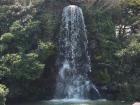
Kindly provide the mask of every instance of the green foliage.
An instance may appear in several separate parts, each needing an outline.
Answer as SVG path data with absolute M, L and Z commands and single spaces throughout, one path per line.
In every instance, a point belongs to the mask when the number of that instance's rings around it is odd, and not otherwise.
M 9 91 L 6 87 L 5 85 L 0 84 L 0 105 L 5 105 L 6 97 Z
M 8 90 L 6 86 L 1 84 L 0 85 L 0 96 L 4 96 L 4 97 L 8 94 Z
M 21 31 L 23 27 L 22 26 L 20 23 L 20 21 L 15 21 L 10 28 L 10 31 L 13 33 L 19 33 L 20 31 L 20 29 Z
M 37 11 L 38 7 L 34 6 L 28 6 L 26 7 L 17 2 L 16 4 L 9 4 L 0 6 L 0 76 L 1 82 L 5 84 L 9 87 L 10 93 L 8 97 L 12 98 L 16 97 L 20 97 L 24 96 L 28 98 L 29 96 L 30 95 L 34 93 L 39 94 L 42 88 L 37 91 L 40 87 L 36 85 L 37 84 L 32 82 L 38 80 L 42 77 L 42 73 L 44 72 L 48 58 L 48 57 L 54 53 L 54 49 L 55 47 L 53 43 L 52 39 L 51 39 L 54 33 L 56 19 L 52 18 L 54 17 L 54 13 L 48 11 L 47 14 L 39 14 L 41 15 L 36 14 L 38 10 Z M 30 83 L 35 85 L 35 86 L 34 90 L 32 90 Z M 37 17 L 42 17 L 40 18 L 35 18 Z M 26 87 L 25 85 L 24 87 L 25 83 L 26 81 Z M 46 29 L 47 26 L 47 31 Z
M 9 18 L 8 18 L 6 13 L 7 13 L 9 7 L 7 6 L 0 6 L 0 35 L 8 31 L 10 25 L 10 21 Z
M 19 54 L 6 54 L 6 55 L 2 57 L 2 62 L 5 67 L 2 69 L 7 68 L 10 70 L 10 71 L 8 75 L 14 77 L 12 78 L 23 79 L 33 80 L 39 78 L 44 68 L 44 65 L 39 62 L 38 59 L 38 55 L 34 53 L 30 53 L 25 55 Z
M 43 33 L 42 34 L 40 37 L 44 40 L 50 41 L 53 40 L 55 39 L 53 39 L 55 34 L 56 34 L 56 37 L 58 33 L 55 31 L 59 29 L 57 29 L 59 24 L 58 25 L 59 21 L 59 16 L 58 18 L 59 14 L 57 13 L 55 12 L 57 11 L 47 10 L 48 9 L 44 10 L 45 14 L 44 12 L 43 14 L 39 16 L 39 20 L 41 21 L 41 25 L 40 26 Z
M 0 44 L 0 53 L 4 52 L 7 48 L 7 44 Z
M 89 41 L 90 44 L 91 42 L 91 45 L 95 45 L 90 47 L 93 49 L 89 49 L 92 51 L 92 55 L 90 55 L 94 58 L 91 58 L 97 60 L 97 62 L 103 62 L 109 64 L 107 63 L 112 63 L 112 59 L 113 61 L 115 51 L 118 49 L 119 45 L 118 41 L 115 35 L 115 24 L 114 24 L 111 16 L 108 12 L 100 10 L 101 9 L 95 8 L 94 7 L 92 8 L 88 11 L 86 12 L 87 16 L 86 16 L 87 18 L 86 23 L 87 21 L 87 26 Z
M 117 52 L 116 55 L 120 57 L 125 56 L 130 56 L 128 57 L 136 56 L 140 54 L 140 42 L 136 39 L 131 39 L 131 40 L 127 47 L 123 49 L 120 50 L 122 51 Z
M 48 11 L 47 13 L 42 16 L 43 23 L 41 24 L 45 24 L 42 26 L 44 26 L 44 30 L 47 31 L 48 34 L 51 34 L 53 32 L 55 23 L 54 14 L 54 12 L 52 11 Z
M 118 99 L 125 100 L 134 100 L 138 99 L 139 96 L 136 91 L 134 91 L 133 87 L 139 85 L 138 79 L 140 65 L 139 60 L 140 51 L 139 36 L 137 33 L 139 33 L 139 25 L 140 27 L 139 14 L 140 12 L 138 0 L 132 0 L 128 0 L 128 2 L 124 1 L 120 6 L 115 12 L 112 8 L 112 10 L 102 10 L 102 8 L 98 8 L 98 5 L 96 8 L 96 4 L 92 7 L 87 10 L 87 12 L 85 9 L 85 18 L 87 26 L 89 42 L 89 51 L 91 55 L 91 59 L 93 68 L 94 70 L 92 76 L 93 80 L 95 80 L 96 84 L 99 84 L 99 86 L 103 87 L 103 91 L 111 91 L 112 95 L 113 98 L 113 96 Z M 117 36 L 115 32 L 116 30 L 115 26 L 120 26 L 118 30 L 119 30 L 120 34 Z M 138 91 L 139 87 L 134 88 Z M 126 86 L 123 85 L 127 83 L 128 85 Z M 126 94 L 124 95 L 120 94 L 122 93 Z M 105 97 L 107 97 L 107 94 L 105 94 Z M 124 90 L 128 90 L 129 91 L 124 91 Z M 119 91 L 116 93 L 114 92 Z
M 128 0 L 128 4 L 132 6 L 139 5 L 140 7 L 140 0 Z
M 54 43 L 49 42 L 45 42 L 39 41 L 38 46 L 37 52 L 39 55 L 40 60 L 44 62 L 45 62 L 45 61 L 50 54 L 51 56 L 54 52 L 53 51 L 55 50 L 52 50 L 56 47 L 52 44 Z
M 99 74 L 98 74 L 96 79 L 97 79 L 99 83 L 103 85 L 107 85 L 111 83 L 111 77 L 108 71 L 106 70 L 99 72 Z
M 12 41 L 13 38 L 14 40 L 14 35 L 10 33 L 5 33 L 1 36 L 1 40 L 0 38 L 1 42 L 6 43 L 8 43 Z
M 139 31 L 140 27 L 140 20 L 139 22 L 140 14 L 140 1 L 138 0 L 128 0 L 128 2 L 122 0 L 123 2 L 119 5 L 121 5 L 121 9 L 120 14 L 117 20 L 118 20 L 116 24 L 119 25 L 120 25 L 119 32 L 118 30 L 119 34 L 118 37 L 121 37 L 119 38 L 121 41 L 125 41 L 126 40 L 127 41 L 128 34 L 131 35 L 131 34 L 135 34 Z M 129 28 L 129 29 L 127 28 L 128 26 Z M 129 30 L 130 32 L 127 31 Z
M 115 55 L 113 55 L 115 51 L 117 48 L 118 43 L 117 42 L 115 35 L 115 28 L 110 16 L 107 16 L 106 13 L 103 13 L 99 10 L 97 10 L 97 12 L 95 16 L 96 25 L 97 33 L 98 36 L 97 36 L 100 46 L 99 46 L 102 50 L 101 52 L 104 52 L 100 54 L 102 55 L 102 60 L 106 60 L 107 64 L 108 63 L 112 62 L 113 56 Z
M 11 27 L 10 26 L 10 31 L 14 34 L 15 38 L 15 40 L 16 46 L 19 51 L 27 51 L 32 50 L 33 46 L 37 44 L 37 40 L 40 29 L 39 31 L 40 28 L 39 27 L 40 22 L 38 21 L 34 21 L 30 20 L 28 21 L 24 25 L 19 21 L 15 21 Z
M 7 73 L 8 75 L 10 71 L 11 70 L 3 65 L 1 65 L 0 68 L 0 78 L 1 78 L 7 75 Z

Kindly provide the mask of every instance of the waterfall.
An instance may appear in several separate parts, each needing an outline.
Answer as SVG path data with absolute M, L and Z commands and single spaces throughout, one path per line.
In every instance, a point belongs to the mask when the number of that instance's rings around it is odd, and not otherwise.
M 94 93 L 99 96 L 99 93 L 95 86 L 92 84 L 88 77 L 88 73 L 91 72 L 90 58 L 89 57 L 87 47 L 88 42 L 87 37 L 85 24 L 82 10 L 81 8 L 75 5 L 70 5 L 66 7 L 65 7 L 63 11 L 62 18 L 62 22 L 59 40 L 59 56 L 57 62 L 59 71 L 57 79 L 56 89 L 55 96 L 56 99 L 89 99 L 89 95 L 91 92 L 91 90 L 94 90 Z

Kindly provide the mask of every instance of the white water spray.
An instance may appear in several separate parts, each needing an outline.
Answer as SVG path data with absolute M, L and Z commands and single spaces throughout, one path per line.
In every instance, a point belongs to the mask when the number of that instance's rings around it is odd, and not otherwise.
M 59 53 L 58 62 L 59 74 L 58 74 L 56 90 L 55 95 L 55 99 L 89 99 L 91 91 L 93 90 L 96 96 L 99 96 L 99 93 L 95 86 L 93 85 L 88 77 L 88 72 L 91 72 L 90 58 L 89 57 L 87 47 L 88 43 L 85 25 L 82 9 L 80 7 L 73 5 L 71 5 L 64 8 L 62 16 L 62 22 L 60 35 L 59 42 Z

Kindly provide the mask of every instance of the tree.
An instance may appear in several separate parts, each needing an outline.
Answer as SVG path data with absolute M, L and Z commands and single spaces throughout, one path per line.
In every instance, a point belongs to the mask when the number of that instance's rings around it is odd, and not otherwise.
M 44 64 L 41 64 L 38 60 L 38 55 L 34 53 L 30 53 L 25 55 L 23 54 L 24 55 L 18 54 L 6 54 L 6 55 L 2 57 L 1 61 L 1 65 L 3 65 L 3 69 L 6 68 L 8 68 L 9 72 L 9 73 L 6 74 L 13 77 L 13 78 L 22 79 L 20 80 L 24 79 L 35 80 L 33 79 L 39 78 L 44 68 Z

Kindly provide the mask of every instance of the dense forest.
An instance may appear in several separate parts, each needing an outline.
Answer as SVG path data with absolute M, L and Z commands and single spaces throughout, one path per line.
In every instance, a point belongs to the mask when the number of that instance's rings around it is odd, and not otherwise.
M 57 60 L 58 42 L 58 38 L 61 21 L 62 8 L 68 5 L 74 0 L 5 0 L 0 0 L 0 105 L 4 105 L 5 101 L 5 98 L 7 98 L 7 102 L 29 101 L 46 99 L 48 100 L 53 98 L 56 83 L 56 76 L 58 72 L 56 65 Z M 89 73 L 89 76 L 93 83 L 95 83 L 97 87 L 101 93 L 102 97 L 108 99 L 113 100 L 136 101 L 140 101 L 140 0 L 80 0 L 75 4 L 81 7 L 84 13 L 88 37 L 88 50 L 90 54 L 92 68 L 92 72 Z

